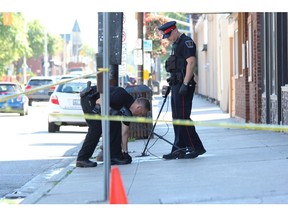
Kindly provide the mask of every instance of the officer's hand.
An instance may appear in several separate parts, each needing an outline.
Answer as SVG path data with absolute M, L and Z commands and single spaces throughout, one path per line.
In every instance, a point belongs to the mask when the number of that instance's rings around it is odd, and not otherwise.
M 128 116 L 126 117 L 132 116 L 132 114 L 130 110 L 125 107 L 122 107 L 120 110 L 120 111 L 123 116 Z
M 178 95 L 185 96 L 187 94 L 188 90 L 188 85 L 182 84 L 180 88 L 178 93 L 180 94 Z
M 94 113 L 98 115 L 101 115 L 101 108 L 100 104 L 96 104 L 93 110 L 91 111 Z
M 83 89 L 80 93 L 80 97 L 84 97 L 90 93 L 92 89 L 91 86 L 91 81 L 88 81 L 87 83 L 87 87 Z
M 111 108 L 110 107 L 109 114 L 109 115 L 114 116 L 121 115 L 121 112 L 118 110 Z
M 170 87 L 171 85 L 172 87 L 173 81 L 171 77 L 170 77 L 166 79 L 166 80 Z

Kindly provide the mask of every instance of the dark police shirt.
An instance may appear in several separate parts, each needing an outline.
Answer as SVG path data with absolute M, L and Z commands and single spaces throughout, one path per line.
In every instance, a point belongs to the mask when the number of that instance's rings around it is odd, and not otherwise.
M 192 56 L 195 56 L 196 58 L 196 45 L 192 39 L 188 36 L 183 33 L 173 44 L 172 47 L 172 54 L 174 54 L 176 56 L 180 56 L 184 58 L 185 60 L 185 69 L 187 64 L 186 59 Z
M 119 110 L 123 107 L 126 107 L 129 111 L 130 106 L 132 105 L 135 100 L 124 88 L 116 86 L 112 86 L 114 87 L 110 87 L 110 107 L 114 109 Z M 130 122 L 123 122 L 125 125 L 129 126 Z

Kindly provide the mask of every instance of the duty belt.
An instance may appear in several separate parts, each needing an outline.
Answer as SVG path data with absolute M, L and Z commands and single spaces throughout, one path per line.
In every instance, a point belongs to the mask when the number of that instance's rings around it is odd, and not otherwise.
M 167 80 L 169 84 L 174 85 L 180 83 L 182 83 L 184 78 L 183 75 L 183 73 L 181 72 L 174 72 L 176 73 L 171 73 L 171 75 Z

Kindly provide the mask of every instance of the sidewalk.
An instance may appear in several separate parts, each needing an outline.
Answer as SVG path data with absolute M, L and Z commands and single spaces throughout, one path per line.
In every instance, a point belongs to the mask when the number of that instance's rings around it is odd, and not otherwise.
M 196 126 L 197 131 L 207 151 L 204 155 L 194 159 L 162 160 L 162 155 L 170 152 L 172 146 L 163 139 L 157 139 L 157 136 L 150 140 L 147 150 L 147 156 L 140 156 L 148 140 L 137 140 L 129 143 L 130 154 L 133 158 L 133 164 L 118 166 L 119 168 L 129 204 L 253 204 L 288 204 L 288 174 L 287 170 L 288 164 L 288 134 L 279 132 L 259 131 L 218 127 Z M 104 165 L 100 163 L 94 168 L 76 168 L 74 160 L 70 165 L 46 185 L 24 199 L 21 204 L 103 204 L 110 203 L 104 197 L 105 180 Z M 197 121 L 223 121 L 232 123 L 236 121 L 220 110 L 218 106 L 207 101 L 199 96 L 195 95 L 193 102 L 192 120 Z M 165 120 L 171 120 L 169 96 L 159 118 L 160 122 L 156 124 L 155 132 L 173 142 L 174 134 L 172 125 L 161 122 Z M 156 96 L 153 105 L 153 118 L 156 119 L 163 101 L 162 96 Z M 75 160 L 79 149 L 75 153 Z

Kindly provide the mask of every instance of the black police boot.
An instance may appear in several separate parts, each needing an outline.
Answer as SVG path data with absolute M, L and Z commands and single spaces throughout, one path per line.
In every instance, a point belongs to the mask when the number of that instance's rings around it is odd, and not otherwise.
M 129 154 L 128 152 L 123 152 L 122 158 L 127 160 L 129 164 L 130 163 L 132 162 L 132 158 Z
M 203 154 L 206 153 L 206 150 L 204 149 L 200 150 L 198 150 L 192 151 L 188 153 L 185 155 L 185 159 L 193 159 L 198 157 L 198 156 Z
M 91 167 L 96 167 L 97 166 L 97 162 L 93 162 L 89 160 L 84 160 L 82 161 L 76 161 L 76 167 L 80 167 L 84 168 Z
M 120 158 L 111 158 L 111 165 L 119 165 L 130 164 L 131 163 L 128 159 Z
M 183 159 L 185 156 L 185 152 L 181 151 L 175 151 L 173 152 L 172 152 L 168 154 L 163 155 L 163 159 L 171 160 L 172 159 Z

